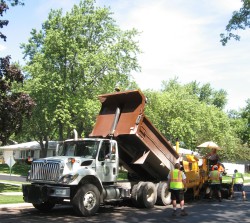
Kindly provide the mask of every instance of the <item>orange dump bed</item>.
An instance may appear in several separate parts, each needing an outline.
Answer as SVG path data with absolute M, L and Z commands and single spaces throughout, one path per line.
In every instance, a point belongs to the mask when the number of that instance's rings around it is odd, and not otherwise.
M 138 90 L 132 91 L 118 92 L 110 94 L 100 95 L 99 98 L 102 104 L 100 112 L 97 118 L 96 123 L 90 136 L 93 137 L 102 137 L 106 138 L 111 137 L 117 140 L 119 148 L 119 155 L 120 163 L 130 172 L 136 174 L 145 180 L 166 180 L 169 170 L 171 170 L 179 157 L 175 150 L 162 134 L 158 131 L 144 114 L 146 99 L 144 95 Z

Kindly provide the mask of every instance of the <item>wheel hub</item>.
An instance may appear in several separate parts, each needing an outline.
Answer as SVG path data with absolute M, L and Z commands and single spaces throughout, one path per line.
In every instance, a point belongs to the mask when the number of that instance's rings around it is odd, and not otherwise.
M 84 196 L 83 203 L 84 207 L 88 210 L 90 210 L 94 207 L 96 203 L 96 199 L 93 193 L 89 192 L 87 192 Z

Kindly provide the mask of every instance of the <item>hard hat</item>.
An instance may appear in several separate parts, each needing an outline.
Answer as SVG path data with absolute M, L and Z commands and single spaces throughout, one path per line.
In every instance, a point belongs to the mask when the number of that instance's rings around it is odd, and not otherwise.
M 115 87 L 115 91 L 118 92 L 120 91 L 120 89 L 119 85 L 116 85 Z

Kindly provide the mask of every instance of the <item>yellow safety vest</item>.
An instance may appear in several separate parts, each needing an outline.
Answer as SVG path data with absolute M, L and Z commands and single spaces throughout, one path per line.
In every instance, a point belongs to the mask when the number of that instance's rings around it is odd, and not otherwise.
M 170 189 L 183 189 L 184 187 L 182 180 L 183 180 L 182 177 L 182 172 L 180 170 L 176 169 L 174 169 L 174 170 L 170 172 L 171 179 L 170 184 Z
M 211 183 L 214 184 L 220 184 L 220 172 L 218 170 L 215 170 L 211 171 L 210 175 Z
M 235 173 L 234 184 L 242 184 L 243 182 L 243 177 L 241 173 Z

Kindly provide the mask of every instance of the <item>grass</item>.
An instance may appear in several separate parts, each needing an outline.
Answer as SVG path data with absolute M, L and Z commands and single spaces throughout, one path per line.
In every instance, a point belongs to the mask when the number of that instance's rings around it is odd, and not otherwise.
M 250 173 L 245 173 L 244 176 L 250 178 Z
M 14 195 L 16 196 L 10 195 L 0 195 L 0 204 L 7 204 L 20 203 L 24 203 L 23 196 L 21 195 Z
M 21 185 L 21 183 L 19 182 L 15 182 L 11 181 L 11 183 L 8 181 L 1 181 L 0 186 L 0 193 L 11 192 L 22 192 Z M 0 204 L 4 204 L 19 203 L 24 203 L 22 195 L 2 195 L 1 193 L 0 198 Z
M 10 185 L 9 181 L 0 181 L 3 183 L 0 183 L 0 193 L 9 192 L 20 192 L 22 191 L 21 187 L 21 183 L 19 182 L 20 183 L 15 183 L 15 185 L 11 184 L 13 183 L 12 181 Z
M 11 192 L 22 192 L 22 187 L 21 189 L 22 182 L 9 181 L 1 180 L 0 187 L 0 193 Z M 23 203 L 24 203 L 22 195 L 0 195 L 0 204 Z M 11 173 L 11 174 L 25 176 L 27 175 L 29 168 L 30 170 L 30 165 L 26 164 L 22 164 L 16 163 L 12 166 Z M 0 164 L 0 173 L 9 174 L 10 174 L 10 169 L 8 165 L 6 164 Z
M 30 165 L 23 163 L 16 163 L 12 166 L 11 170 L 11 174 L 21 175 L 22 176 L 26 176 L 30 168 Z M 10 169 L 8 165 L 6 164 L 0 164 L 0 173 L 10 174 Z

